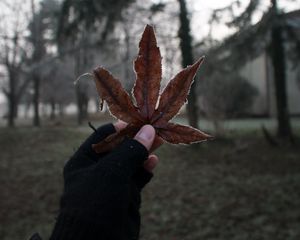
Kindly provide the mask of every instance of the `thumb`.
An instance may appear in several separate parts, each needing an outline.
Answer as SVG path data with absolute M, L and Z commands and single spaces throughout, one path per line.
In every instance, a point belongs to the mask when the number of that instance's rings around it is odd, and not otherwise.
M 150 125 L 144 125 L 136 135 L 134 138 L 136 140 L 146 147 L 148 151 L 149 151 L 153 143 L 156 133 L 155 134 L 155 129 Z

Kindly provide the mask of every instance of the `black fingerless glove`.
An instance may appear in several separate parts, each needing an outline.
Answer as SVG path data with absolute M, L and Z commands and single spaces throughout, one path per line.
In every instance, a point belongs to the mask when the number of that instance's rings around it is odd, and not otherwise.
M 66 164 L 64 168 L 64 191 L 61 199 L 59 215 L 53 231 L 50 240 L 105 239 L 105 240 L 116 239 L 120 240 L 127 239 L 138 239 L 140 224 L 140 217 L 139 210 L 141 201 L 140 196 L 140 192 L 146 183 L 150 181 L 152 174 L 146 171 L 143 167 L 143 162 L 148 158 L 148 151 L 144 146 L 135 140 L 131 139 L 126 139 L 116 148 L 112 151 L 108 153 L 96 154 L 92 148 L 92 144 L 97 143 L 116 131 L 112 124 L 107 124 L 96 130 L 81 146 Z

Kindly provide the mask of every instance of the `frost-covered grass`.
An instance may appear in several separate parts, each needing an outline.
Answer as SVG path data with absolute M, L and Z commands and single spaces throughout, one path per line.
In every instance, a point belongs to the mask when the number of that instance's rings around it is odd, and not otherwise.
M 264 125 L 267 129 L 271 130 L 275 130 L 277 125 L 276 119 L 272 118 L 245 118 L 241 119 L 228 119 L 220 122 L 221 126 L 224 128 L 225 132 L 228 131 L 251 131 L 259 129 Z M 204 119 L 200 119 L 199 124 L 201 129 L 206 129 L 210 131 L 214 131 L 214 127 L 213 124 L 211 120 Z M 297 118 L 291 118 L 291 123 L 293 128 L 298 129 L 300 129 L 300 119 L 299 117 Z M 186 124 L 188 124 L 187 119 L 179 116 L 173 121 L 181 123 Z
M 155 172 L 155 177 L 143 194 L 142 221 L 143 221 L 142 240 L 175 240 L 179 239 L 194 240 L 203 239 L 207 240 L 248 239 L 296 240 L 300 239 L 300 158 L 299 138 L 296 147 L 287 146 L 280 148 L 273 148 L 268 145 L 257 131 L 240 132 L 231 133 L 229 138 L 191 146 L 163 146 L 158 152 L 160 163 Z M 64 126 L 38 128 L 24 127 L 13 130 L 0 127 L 0 240 L 14 240 L 25 239 L 35 231 L 39 231 L 45 240 L 49 236 L 58 208 L 59 197 L 62 189 L 62 181 L 61 174 L 64 163 L 81 142 L 91 131 L 88 127 L 77 128 Z

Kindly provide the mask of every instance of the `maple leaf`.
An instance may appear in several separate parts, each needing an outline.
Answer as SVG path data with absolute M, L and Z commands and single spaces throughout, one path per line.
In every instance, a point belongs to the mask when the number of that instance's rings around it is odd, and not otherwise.
M 156 139 L 162 139 L 167 142 L 174 144 L 188 144 L 209 139 L 211 136 L 197 129 L 191 127 L 168 122 L 177 114 L 181 108 L 187 101 L 187 96 L 196 73 L 204 59 L 202 56 L 197 62 L 181 71 L 170 81 L 161 94 L 159 92 L 162 72 L 160 51 L 157 44 L 153 26 L 147 25 L 144 31 L 139 44 L 139 53 L 134 63 L 134 67 L 136 74 L 136 81 L 132 91 L 133 98 L 135 99 L 136 104 L 133 103 L 130 96 L 123 88 L 119 80 L 113 77 L 111 73 L 102 67 L 97 67 L 93 72 L 97 90 L 102 100 L 106 101 L 111 114 L 118 119 L 122 120 L 129 124 L 119 132 L 108 136 L 105 140 L 93 145 L 94 150 L 99 153 L 110 150 L 122 141 L 126 137 L 133 137 L 143 125 L 150 124 L 156 129 Z

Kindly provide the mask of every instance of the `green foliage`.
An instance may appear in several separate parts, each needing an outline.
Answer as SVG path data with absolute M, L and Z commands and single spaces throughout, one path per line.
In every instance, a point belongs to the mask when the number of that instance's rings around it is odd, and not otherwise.
M 247 6 L 243 12 L 238 16 L 233 19 L 228 23 L 226 24 L 230 27 L 235 27 L 239 29 L 244 29 L 245 27 L 249 27 L 251 24 L 253 14 L 254 15 L 258 8 L 261 3 L 261 0 L 250 0 Z M 237 1 L 239 5 L 241 4 L 239 3 L 241 2 Z M 230 10 L 233 11 L 233 9 Z M 232 13 L 233 15 L 233 12 Z
M 66 37 L 71 37 L 76 38 L 77 33 L 84 29 L 86 30 L 93 29 L 97 30 L 102 29 L 101 35 L 101 39 L 105 39 L 109 31 L 113 29 L 115 22 L 120 19 L 122 10 L 129 6 L 135 0 L 115 0 L 111 1 L 99 0 L 64 0 L 62 4 L 58 30 L 58 38 L 61 40 Z
M 200 87 L 201 91 L 202 101 L 202 107 L 207 114 L 211 117 L 231 117 L 248 113 L 253 103 L 254 97 L 258 94 L 257 89 L 246 80 L 242 77 L 236 74 L 222 74 L 219 72 L 214 74 L 209 78 L 205 79 Z
M 277 134 L 284 139 L 291 139 L 291 132 L 287 100 L 286 73 L 286 61 L 287 59 L 284 46 L 287 39 L 297 44 L 293 44 L 297 47 L 299 40 L 297 36 L 295 39 L 295 34 L 288 34 L 292 32 L 291 28 L 297 31 L 298 25 L 296 23 L 294 27 L 288 23 L 288 14 L 282 13 L 281 14 L 277 6 L 277 0 L 270 0 L 268 9 L 263 15 L 261 19 L 255 24 L 251 24 L 251 18 L 258 9 L 261 1 L 255 0 L 251 0 L 249 4 L 241 15 L 237 16 L 232 15 L 232 26 L 238 29 L 233 35 L 229 37 L 217 47 L 211 51 L 211 55 L 214 55 L 214 59 L 219 61 L 214 63 L 215 65 L 220 66 L 227 65 L 227 69 L 230 68 L 232 72 L 251 59 L 255 58 L 266 51 L 272 60 L 273 68 L 274 84 L 278 125 Z M 232 3 L 227 7 L 217 11 L 225 13 L 232 10 Z M 221 14 L 217 15 L 219 23 Z M 213 14 L 212 19 L 215 18 Z
M 42 59 L 47 53 L 47 46 L 54 45 L 54 38 L 53 36 L 56 31 L 57 21 L 57 16 L 59 8 L 59 3 L 55 0 L 42 0 L 39 5 L 39 9 L 37 12 L 37 6 L 32 5 L 32 13 L 33 15 L 29 23 L 28 28 L 29 36 L 28 34 L 27 40 L 32 46 L 33 50 L 31 58 L 29 61 L 31 63 L 35 63 L 42 60 Z
M 252 18 L 255 13 L 258 9 L 261 3 L 261 0 L 250 0 L 248 4 L 244 10 L 238 15 L 235 14 L 235 9 L 237 8 L 241 8 L 241 2 L 242 1 L 238 0 L 237 1 L 233 1 L 227 6 L 220 8 L 214 9 L 210 18 L 209 22 L 210 24 L 219 23 L 223 21 L 223 17 L 224 13 L 225 13 L 231 17 L 231 19 L 225 23 L 228 27 L 232 27 L 237 29 L 238 30 L 245 29 L 245 28 L 250 26 L 252 22 Z
M 298 16 L 297 11 L 288 13 L 283 12 L 277 9 L 277 1 L 271 0 L 265 3 L 269 5 L 267 11 L 264 12 L 257 23 L 253 23 L 254 16 L 261 10 L 259 10 L 263 5 L 263 1 L 259 0 L 251 0 L 243 11 L 237 16 L 233 10 L 236 7 L 240 7 L 240 1 L 234 1 L 224 8 L 214 10 L 209 21 L 211 25 L 210 31 L 213 31 L 213 27 L 219 24 L 223 24 L 235 30 L 233 34 L 227 37 L 221 42 L 217 42 L 210 46 L 209 53 L 210 58 L 213 57 L 214 64 L 219 66 L 228 65 L 227 68 L 235 69 L 244 65 L 248 61 L 254 59 L 266 51 L 271 53 L 270 45 L 272 40 L 271 32 L 274 27 L 281 27 L 284 35 L 285 35 L 285 41 L 289 41 L 289 47 L 291 50 L 286 57 L 295 62 L 299 61 L 300 56 L 299 52 L 300 46 L 300 42 L 299 35 L 296 33 L 299 31 Z M 211 44 L 213 39 L 209 38 Z M 229 16 L 229 21 L 225 18 Z M 230 55 L 225 53 L 230 51 Z
M 164 3 L 158 2 L 160 3 L 153 3 L 150 8 L 150 10 L 153 14 L 164 11 L 166 4 Z

